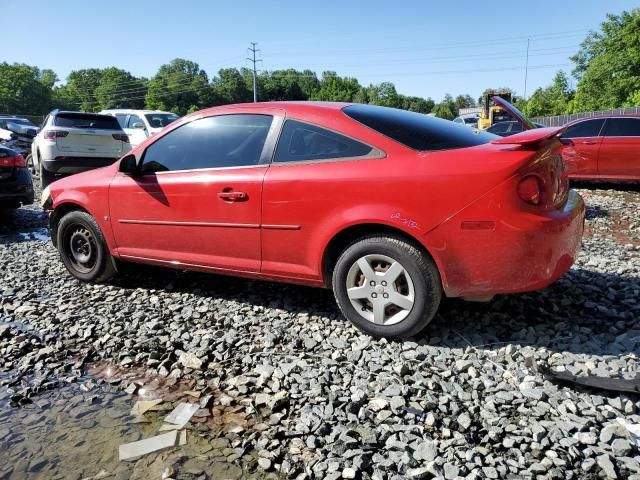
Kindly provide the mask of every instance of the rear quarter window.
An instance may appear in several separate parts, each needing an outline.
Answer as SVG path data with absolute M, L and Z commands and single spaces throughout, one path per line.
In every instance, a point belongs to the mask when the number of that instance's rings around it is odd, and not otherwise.
M 488 143 L 500 137 L 490 133 L 468 128 L 461 128 L 452 122 L 418 113 L 385 107 L 357 104 L 343 108 L 343 112 L 352 119 L 412 149 L 420 151 L 437 151 L 470 147 Z
M 54 121 L 54 126 L 73 128 L 84 128 L 97 130 L 101 129 L 108 130 L 121 130 L 120 125 L 115 117 L 106 115 L 98 115 L 82 113 L 63 113 L 55 116 Z

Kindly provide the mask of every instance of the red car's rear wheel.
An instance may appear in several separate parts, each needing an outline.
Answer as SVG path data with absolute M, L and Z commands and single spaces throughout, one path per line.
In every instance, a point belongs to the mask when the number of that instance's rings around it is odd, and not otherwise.
M 333 276 L 333 288 L 336 299 L 344 315 L 360 329 L 369 334 L 379 337 L 406 338 L 416 334 L 426 327 L 435 315 L 440 302 L 441 294 L 440 278 L 435 266 L 427 255 L 412 245 L 398 238 L 378 236 L 369 236 L 361 239 L 349 246 L 338 259 Z

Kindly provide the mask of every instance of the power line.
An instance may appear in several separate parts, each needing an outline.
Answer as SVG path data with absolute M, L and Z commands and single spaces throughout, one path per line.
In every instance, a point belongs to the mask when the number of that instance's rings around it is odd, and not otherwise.
M 403 61 L 385 62 L 385 66 L 396 65 L 432 64 L 450 60 L 463 61 L 503 59 L 521 58 L 521 50 L 508 50 L 510 51 L 495 52 L 489 55 L 485 54 L 477 54 L 446 56 L 427 57 L 419 58 L 409 61 Z M 131 82 L 126 81 L 115 85 L 116 89 L 108 93 L 111 95 L 134 95 L 143 93 L 149 88 L 150 81 L 133 83 L 143 83 L 141 87 L 117 89 L 121 86 L 125 86 Z M 559 55 L 569 51 L 577 46 L 564 46 L 536 49 L 530 49 L 529 52 L 541 52 L 539 53 L 530 53 L 530 57 L 537 56 L 544 56 Z M 369 63 L 350 63 L 333 63 L 327 66 L 311 66 L 308 68 L 323 69 L 328 69 L 343 65 L 349 66 L 364 65 L 369 65 Z M 86 88 L 73 90 L 80 95 L 95 96 L 95 89 Z M 155 87 L 156 91 L 168 90 L 172 87 L 166 86 Z
M 255 104 L 257 101 L 257 84 L 256 75 L 257 77 L 256 63 L 263 61 L 260 59 L 256 59 L 256 53 L 260 51 L 259 49 L 256 49 L 257 42 L 250 42 L 252 46 L 248 48 L 248 51 L 251 52 L 252 56 L 251 58 L 247 58 L 253 65 L 252 71 L 253 83 L 253 100 Z
M 527 39 L 526 58 L 525 68 L 524 87 L 524 95 L 523 97 L 525 101 L 526 99 L 527 95 L 527 81 L 528 73 L 529 53 L 530 41 L 531 40 Z
M 314 56 L 362 54 L 367 53 L 410 51 L 439 50 L 463 47 L 465 48 L 491 46 L 505 44 L 513 44 L 515 40 L 527 40 L 527 39 L 539 41 L 556 40 L 579 36 L 583 36 L 586 31 L 581 30 L 582 33 L 570 33 L 574 31 L 564 33 L 540 35 L 534 35 L 510 37 L 506 37 L 481 41 L 462 42 L 431 44 L 423 46 L 403 47 L 387 47 L 374 49 L 370 48 L 350 50 L 325 50 L 322 52 L 314 53 Z M 270 56 L 284 56 L 309 55 L 309 51 L 304 51 L 290 52 L 285 51 L 281 52 L 270 52 Z

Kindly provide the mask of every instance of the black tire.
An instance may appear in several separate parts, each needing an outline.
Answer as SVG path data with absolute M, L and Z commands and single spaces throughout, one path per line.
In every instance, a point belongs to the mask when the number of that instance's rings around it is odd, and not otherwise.
M 35 175 L 36 174 L 36 170 L 35 165 L 33 158 L 33 154 L 30 153 L 26 158 L 26 162 L 27 166 L 31 172 L 31 173 Z
M 39 168 L 40 172 L 40 182 L 41 190 L 45 188 L 55 180 L 55 174 L 45 169 L 41 163 Z
M 83 211 L 72 211 L 63 216 L 59 222 L 57 230 L 57 246 L 63 263 L 71 275 L 81 281 L 99 283 L 107 280 L 115 275 L 116 271 L 113 259 L 109 252 L 99 226 L 91 215 Z
M 434 317 L 438 309 L 442 294 L 441 280 L 437 269 L 430 257 L 414 246 L 399 238 L 388 236 L 373 235 L 359 239 L 346 248 L 337 260 L 332 277 L 332 285 L 335 298 L 344 316 L 362 331 L 374 337 L 405 338 L 414 336 L 424 329 Z M 377 276 L 387 263 L 390 267 L 392 261 L 398 262 L 403 270 L 397 280 L 392 280 L 393 285 L 389 287 L 388 282 L 382 282 L 372 287 L 365 298 L 352 300 L 359 306 L 358 311 L 347 293 L 347 283 L 357 281 L 354 287 L 363 288 L 371 284 L 357 262 L 362 259 L 367 262 Z M 414 303 L 408 308 L 403 309 L 379 298 L 384 294 L 387 298 L 398 293 L 406 296 Z M 382 322 L 374 323 L 375 315 L 373 305 L 374 300 L 382 303 Z M 370 320 L 364 317 L 369 314 Z

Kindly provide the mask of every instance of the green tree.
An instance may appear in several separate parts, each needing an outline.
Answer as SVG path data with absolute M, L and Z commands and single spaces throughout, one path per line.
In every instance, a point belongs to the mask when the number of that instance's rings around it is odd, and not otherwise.
M 199 109 L 214 105 L 214 95 L 205 71 L 201 69 L 197 63 L 185 59 L 177 58 L 166 64 L 162 65 L 155 76 L 149 82 L 148 89 L 145 100 L 145 104 L 148 108 L 172 111 L 180 115 L 184 115 L 193 107 Z
M 0 66 L 0 113 L 8 113 L 40 115 L 46 113 L 51 107 L 52 101 L 50 84 L 56 74 L 51 77 L 52 70 L 40 70 L 36 67 L 18 63 L 10 64 L 3 62 Z
M 575 64 L 574 75 L 579 79 L 573 105 L 573 111 L 587 111 L 620 107 L 629 103 L 640 87 L 640 9 L 636 8 L 628 12 L 624 12 L 620 15 L 607 15 L 607 20 L 601 24 L 600 31 L 591 32 L 582 43 L 579 52 L 571 58 Z
M 454 100 L 450 94 L 446 94 L 442 102 L 435 105 L 435 106 L 432 112 L 438 117 L 441 118 L 451 120 L 456 117 L 457 113 Z
M 397 92 L 393 83 L 389 82 L 384 82 L 377 85 L 370 85 L 367 89 L 367 93 L 368 103 L 377 105 L 397 108 L 401 106 L 401 99 Z
M 219 69 L 218 75 L 213 79 L 211 83 L 216 102 L 220 104 L 240 103 L 253 101 L 253 92 L 249 86 L 251 83 L 251 71 L 248 69 L 242 69 L 242 72 L 235 68 Z M 259 86 L 258 91 L 261 91 Z
M 127 71 L 114 67 L 110 67 L 103 70 L 100 79 L 99 83 L 95 90 L 95 96 L 97 103 L 96 109 L 125 108 L 131 108 L 138 109 L 144 107 L 147 90 L 146 80 L 137 78 Z
M 259 77 L 260 94 L 259 101 L 306 100 L 310 97 L 301 87 L 300 79 L 304 74 L 294 69 L 280 70 L 262 73 Z
M 87 111 L 94 111 L 98 108 L 98 103 L 95 96 L 95 92 L 99 85 L 102 75 L 102 70 L 97 68 L 91 68 L 71 71 L 67 78 L 66 84 L 57 89 L 54 97 L 68 109 Z M 55 106 L 60 107 L 60 105 Z
M 426 114 L 431 113 L 435 106 L 435 102 L 430 98 L 425 99 L 421 97 L 413 96 L 401 96 L 401 108 L 407 110 Z
M 455 106 L 455 112 L 457 113 L 462 108 L 467 108 L 474 107 L 478 104 L 474 100 L 470 95 L 466 94 L 467 95 L 459 95 L 455 98 L 454 102 Z
M 629 96 L 624 106 L 627 107 L 640 106 L 640 89 Z
M 524 113 L 530 116 L 535 116 L 560 115 L 568 112 L 570 108 L 570 104 L 574 94 L 569 85 L 569 79 L 564 71 L 558 71 L 554 77 L 551 85 L 545 88 L 539 88 L 535 90 L 524 106 Z
M 343 77 L 338 76 L 335 71 L 324 71 L 320 82 L 319 89 L 311 95 L 310 100 L 338 101 L 348 102 L 352 101 L 355 96 L 362 87 L 355 78 Z

